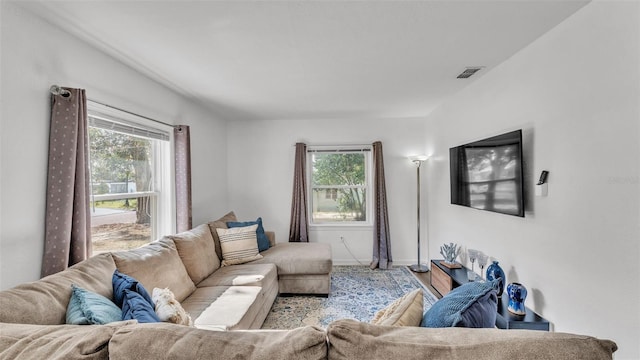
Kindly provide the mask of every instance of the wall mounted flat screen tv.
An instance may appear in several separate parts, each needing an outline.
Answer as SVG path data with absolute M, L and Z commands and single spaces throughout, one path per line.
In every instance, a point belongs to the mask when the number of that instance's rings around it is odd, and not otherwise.
M 451 148 L 450 153 L 450 169 L 451 203 L 458 205 L 516 216 L 524 217 L 523 171 L 522 140 L 522 130 L 511 132 Z

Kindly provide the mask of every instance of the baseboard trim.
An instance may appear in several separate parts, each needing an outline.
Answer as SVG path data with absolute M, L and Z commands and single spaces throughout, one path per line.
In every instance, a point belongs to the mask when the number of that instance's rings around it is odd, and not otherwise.
M 364 265 L 369 266 L 371 259 L 360 259 L 356 260 L 352 259 L 333 259 L 333 265 L 361 265 L 357 262 L 360 261 Z M 411 265 L 416 263 L 416 260 L 408 260 L 404 259 L 402 260 L 394 260 L 393 263 L 394 266 L 406 266 Z M 421 262 L 426 265 L 430 264 L 427 262 Z

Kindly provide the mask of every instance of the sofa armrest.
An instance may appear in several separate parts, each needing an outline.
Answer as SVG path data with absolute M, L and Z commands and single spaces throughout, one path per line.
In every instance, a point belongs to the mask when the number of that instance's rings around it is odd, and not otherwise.
M 323 360 L 327 359 L 327 353 L 326 332 L 319 328 L 308 326 L 282 331 L 212 331 L 165 323 L 139 324 L 135 326 L 121 329 L 116 332 L 109 343 L 109 359 L 116 360 L 137 359 L 141 360 L 170 359 L 206 359 L 213 358 L 221 360 L 232 359 L 258 360 L 271 359 L 294 359 Z
M 529 330 L 505 330 L 490 328 L 435 328 L 378 326 L 347 319 L 333 321 L 327 328 L 329 347 L 329 358 L 337 360 L 367 360 L 372 358 L 416 360 L 421 359 L 465 359 L 484 360 L 511 359 L 515 357 L 526 359 L 611 359 L 618 346 L 612 341 L 599 339 L 593 337 L 574 334 Z
M 109 355 L 109 343 L 112 337 L 118 330 L 137 323 L 137 321 L 121 321 L 103 325 L 47 325 L 0 323 L 0 359 L 107 359 Z
M 265 231 L 265 233 L 269 240 L 270 246 L 271 247 L 275 246 L 276 245 L 275 232 L 271 231 Z

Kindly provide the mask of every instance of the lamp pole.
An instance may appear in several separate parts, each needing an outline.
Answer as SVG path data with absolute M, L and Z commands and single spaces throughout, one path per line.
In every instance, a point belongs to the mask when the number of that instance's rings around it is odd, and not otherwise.
M 417 170 L 417 264 L 411 265 L 410 269 L 415 272 L 420 273 L 428 272 L 429 270 L 428 266 L 421 264 L 420 257 L 420 202 L 421 198 L 420 191 L 420 169 L 422 162 L 427 160 L 428 156 L 416 156 L 409 158 L 416 164 Z

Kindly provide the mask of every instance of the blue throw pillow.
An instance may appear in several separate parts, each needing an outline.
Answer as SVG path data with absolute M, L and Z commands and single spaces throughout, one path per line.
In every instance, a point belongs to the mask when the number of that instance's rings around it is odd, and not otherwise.
M 116 269 L 113 274 L 112 279 L 113 292 L 114 296 L 114 301 L 116 305 L 122 308 L 125 295 L 125 290 L 129 290 L 138 293 L 153 307 L 154 305 L 153 301 L 151 297 L 144 287 L 137 280 L 130 276 L 120 272 Z
M 494 282 L 470 282 L 462 285 L 454 289 L 441 299 L 439 300 L 424 314 L 421 326 L 434 328 L 445 327 L 460 327 L 483 328 L 494 328 L 497 315 L 497 284 L 495 280 Z
M 493 291 L 490 291 L 481 297 L 465 310 L 461 312 L 461 320 L 456 325 L 457 327 L 478 328 L 492 328 L 496 326 L 497 308 L 497 292 Z
M 101 325 L 121 320 L 121 310 L 109 299 L 101 295 L 82 288 L 72 284 L 72 292 L 66 315 L 66 323 L 77 325 L 96 324 Z
M 160 322 L 160 320 L 156 314 L 154 308 L 141 294 L 131 290 L 125 289 L 124 292 L 122 312 L 122 320 L 127 320 L 134 319 L 141 323 L 149 323 Z
M 256 232 L 258 247 L 259 252 L 269 249 L 270 243 L 262 224 L 262 219 L 260 216 L 256 221 L 240 222 L 227 222 L 226 224 L 228 228 L 243 227 L 254 225 L 258 225 Z

